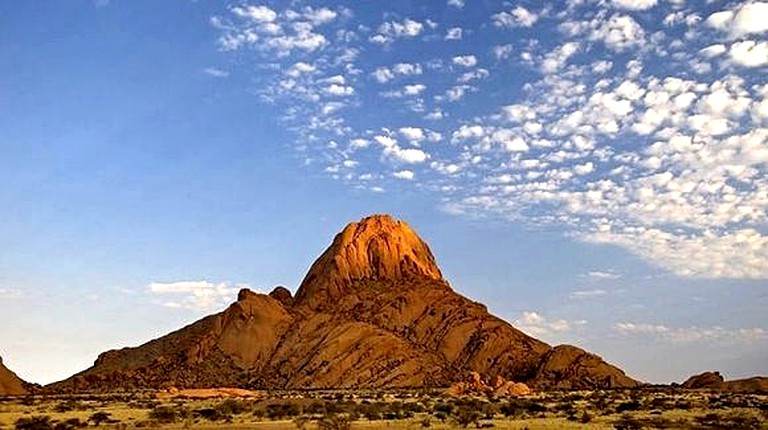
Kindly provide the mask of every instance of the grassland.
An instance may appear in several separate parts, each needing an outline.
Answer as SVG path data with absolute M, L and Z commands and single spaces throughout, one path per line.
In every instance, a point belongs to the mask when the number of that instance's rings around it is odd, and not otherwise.
M 654 428 L 689 429 L 768 429 L 768 395 L 697 392 L 670 389 L 645 389 L 643 390 L 539 393 L 525 398 L 499 398 L 484 396 L 450 398 L 437 391 L 403 391 L 381 392 L 345 391 L 310 392 L 268 392 L 256 399 L 184 399 L 160 400 L 151 392 L 103 395 L 32 396 L 0 399 L 0 430 L 66 430 L 89 427 L 121 429 L 145 428 L 188 429 L 404 429 L 421 428 L 442 429 L 471 428 L 522 429 L 631 429 Z

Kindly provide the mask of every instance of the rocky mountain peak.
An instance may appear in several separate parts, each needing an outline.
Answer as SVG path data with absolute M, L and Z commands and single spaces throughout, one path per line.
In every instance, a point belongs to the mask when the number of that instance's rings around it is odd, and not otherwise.
M 364 280 L 395 281 L 411 278 L 424 278 L 443 281 L 442 275 L 428 246 L 409 225 L 388 215 L 373 215 L 347 225 L 334 239 L 330 246 L 311 267 L 298 290 L 295 301 L 298 304 L 308 304 L 312 307 L 322 307 L 323 302 L 337 299 L 345 294 L 349 286 L 355 282 Z

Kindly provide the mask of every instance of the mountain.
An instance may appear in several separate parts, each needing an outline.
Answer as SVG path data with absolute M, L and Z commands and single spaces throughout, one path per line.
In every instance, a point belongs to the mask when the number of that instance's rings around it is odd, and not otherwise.
M 0 396 L 19 395 L 28 394 L 29 392 L 30 385 L 21 379 L 14 373 L 4 366 L 1 356 L 0 358 Z
M 236 302 L 220 313 L 202 319 L 186 327 L 138 347 L 109 351 L 100 355 L 92 367 L 64 381 L 48 386 L 53 391 L 111 390 L 139 388 L 232 386 L 246 388 L 382 388 L 435 386 L 446 387 L 475 371 L 489 380 L 498 376 L 511 381 L 530 382 L 533 386 L 558 388 L 633 387 L 639 383 L 598 357 L 572 346 L 552 347 L 516 329 L 508 323 L 490 314 L 485 306 L 454 292 L 442 275 L 427 244 L 406 223 L 385 215 L 375 215 L 347 225 L 309 270 L 294 297 L 282 286 L 265 295 L 242 289 Z

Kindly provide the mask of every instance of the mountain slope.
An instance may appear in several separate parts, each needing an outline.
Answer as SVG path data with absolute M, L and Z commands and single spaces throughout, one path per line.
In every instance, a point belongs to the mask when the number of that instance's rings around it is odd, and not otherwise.
M 205 318 L 182 329 L 138 347 L 106 352 L 88 370 L 48 388 L 54 390 L 106 390 L 172 386 L 185 387 L 236 386 L 247 388 L 374 388 L 447 386 L 474 371 L 488 377 L 500 376 L 507 380 L 528 381 L 540 387 L 574 388 L 634 386 L 638 383 L 598 357 L 574 347 L 551 348 L 487 312 L 486 307 L 454 292 L 443 278 L 429 247 L 406 223 L 379 214 L 348 225 L 309 270 L 294 298 L 283 286 L 266 295 L 243 290 L 236 301 L 223 312 Z
M 4 366 L 2 359 L 0 357 L 0 396 L 19 395 L 28 394 L 30 385 L 21 379 L 13 372 Z

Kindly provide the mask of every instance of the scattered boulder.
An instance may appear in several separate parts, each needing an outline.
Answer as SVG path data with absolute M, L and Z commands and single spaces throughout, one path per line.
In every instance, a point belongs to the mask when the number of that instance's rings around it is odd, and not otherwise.
M 234 388 L 218 388 L 196 389 L 179 389 L 175 387 L 171 387 L 166 390 L 157 392 L 155 397 L 162 400 L 179 398 L 194 399 L 230 398 L 253 398 L 260 397 L 261 393 L 249 390 Z
M 446 390 L 445 394 L 452 397 L 456 397 L 469 395 L 490 394 L 494 394 L 498 396 L 524 396 L 532 394 L 532 390 L 525 384 L 512 381 L 507 381 L 502 377 L 498 375 L 495 377 L 492 384 L 487 384 L 479 373 L 475 372 L 470 372 L 468 380 L 455 383 Z

